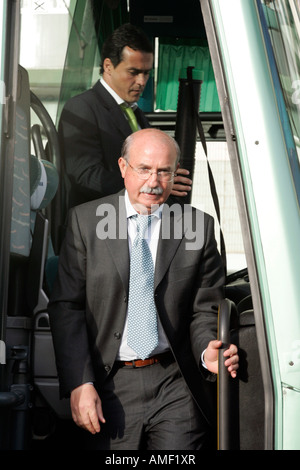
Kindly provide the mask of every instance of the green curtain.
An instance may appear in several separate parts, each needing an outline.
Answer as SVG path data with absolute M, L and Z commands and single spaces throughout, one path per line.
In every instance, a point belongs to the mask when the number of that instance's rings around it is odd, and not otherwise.
M 107 2 L 104 0 L 72 0 L 76 2 L 73 14 L 68 46 L 64 68 L 59 99 L 56 122 L 58 124 L 62 109 L 66 101 L 73 96 L 85 91 L 93 85 L 92 79 L 96 56 L 98 57 L 104 41 L 111 32 L 123 23 L 128 22 L 127 1 L 123 0 L 112 2 Z
M 210 55 L 207 42 L 200 39 L 187 39 L 165 38 L 159 38 L 159 47 L 158 70 L 156 96 L 156 110 L 171 111 L 176 111 L 179 85 L 179 75 L 181 70 L 191 66 L 199 70 L 203 71 L 204 77 L 201 87 L 200 112 L 220 112 L 220 106 Z
M 62 108 L 69 98 L 86 90 L 93 85 L 92 79 L 95 62 L 95 58 L 99 56 L 99 52 L 106 37 L 116 28 L 129 20 L 127 8 L 127 0 L 122 0 L 111 2 L 104 0 L 88 0 L 84 2 L 80 0 L 72 0 L 75 4 L 73 11 L 70 35 L 63 74 L 56 121 L 58 123 Z M 159 38 L 159 44 L 158 71 L 156 88 L 155 109 L 165 111 L 176 111 L 179 85 L 179 74 L 182 69 L 186 69 L 189 65 L 204 72 L 204 80 L 201 87 L 200 112 L 220 112 L 220 106 L 207 41 L 202 39 Z M 139 102 L 140 107 L 146 112 L 153 111 L 154 81 L 152 75 Z

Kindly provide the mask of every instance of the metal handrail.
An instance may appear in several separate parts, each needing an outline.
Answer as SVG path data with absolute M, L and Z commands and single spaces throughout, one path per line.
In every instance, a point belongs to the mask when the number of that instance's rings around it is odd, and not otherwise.
M 0 392 L 0 408 L 11 407 L 15 407 L 21 405 L 25 400 L 25 396 L 23 393 L 15 391 L 11 391 L 13 392 Z
M 231 389 L 231 378 L 224 364 L 224 359 L 223 354 L 230 344 L 231 342 L 230 331 L 236 322 L 237 316 L 237 309 L 235 303 L 228 299 L 224 299 L 221 303 L 219 308 L 218 331 L 218 339 L 222 341 L 222 346 L 219 350 L 218 388 L 218 450 L 228 450 L 233 448 L 233 434 L 234 436 L 232 421 L 235 414 L 233 411 L 233 403 Z

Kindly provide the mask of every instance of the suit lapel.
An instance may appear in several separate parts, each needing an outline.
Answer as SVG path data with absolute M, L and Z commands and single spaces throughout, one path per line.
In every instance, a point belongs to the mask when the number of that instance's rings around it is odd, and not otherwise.
M 132 133 L 131 129 L 122 111 L 119 106 L 115 100 L 99 81 L 92 87 L 95 91 L 97 96 L 100 100 L 103 107 L 105 107 L 112 118 L 112 125 L 116 127 L 121 134 L 124 139 Z
M 166 273 L 173 258 L 183 238 L 183 225 L 182 208 L 180 204 L 176 204 L 170 205 L 166 203 L 162 212 L 162 219 L 159 242 L 158 243 L 155 271 L 154 287 L 156 288 L 163 278 Z
M 116 101 L 111 109 L 112 114 L 113 113 L 115 120 L 115 124 L 124 137 L 124 139 L 129 136 L 132 132 L 131 128 L 128 122 L 118 104 L 117 105 Z
M 105 241 L 121 278 L 126 291 L 128 290 L 129 278 L 129 266 L 130 262 L 129 257 L 128 239 L 127 232 L 127 222 L 124 198 L 124 189 L 121 192 L 113 196 L 112 202 L 112 206 L 115 210 L 111 210 L 108 215 L 107 222 L 117 230 L 112 230 L 112 236 L 105 239 Z
M 107 109 L 109 113 L 112 117 L 113 124 L 119 131 L 122 135 L 124 139 L 132 133 L 130 126 L 122 111 L 120 107 L 115 100 L 105 88 L 99 80 L 94 86 L 94 89 L 101 100 L 103 106 Z M 136 110 L 140 112 L 138 112 L 138 120 L 140 120 L 140 116 L 141 114 L 140 110 Z
M 134 110 L 138 122 L 141 128 L 149 128 L 150 126 L 149 122 L 146 117 L 142 111 L 138 106 L 135 111 Z

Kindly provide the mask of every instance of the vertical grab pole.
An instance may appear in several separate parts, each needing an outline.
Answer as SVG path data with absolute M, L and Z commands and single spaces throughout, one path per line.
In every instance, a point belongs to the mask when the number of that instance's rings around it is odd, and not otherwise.
M 198 70 L 193 67 L 187 67 L 187 70 L 180 70 L 178 98 L 175 132 L 175 138 L 181 150 L 181 159 L 180 161 L 181 167 L 190 171 L 189 178 L 193 179 L 195 160 L 195 154 L 197 135 L 197 121 L 199 110 L 201 87 L 203 80 L 203 72 Z M 187 193 L 189 194 L 183 198 L 185 203 L 190 203 L 191 199 L 191 193 Z
M 230 344 L 231 343 L 230 332 L 232 321 L 236 319 L 237 315 L 236 305 L 228 299 L 224 299 L 221 303 L 219 308 L 218 325 L 218 339 L 222 341 L 222 345 L 219 351 L 218 390 L 217 397 L 218 403 L 218 450 L 228 450 L 234 448 L 233 440 L 236 436 L 234 419 L 235 415 L 233 405 L 233 396 L 231 386 L 231 378 L 224 364 L 224 359 L 223 354 Z

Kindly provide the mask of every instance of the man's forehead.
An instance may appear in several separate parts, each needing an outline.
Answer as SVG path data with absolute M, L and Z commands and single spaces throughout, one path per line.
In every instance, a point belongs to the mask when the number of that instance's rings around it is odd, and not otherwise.
M 153 53 L 149 52 L 145 52 L 140 50 L 136 50 L 132 49 L 127 46 L 125 46 L 122 51 L 122 61 L 125 62 L 137 63 L 142 61 L 151 62 L 153 63 L 153 59 L 154 59 Z
M 130 162 L 137 166 L 138 165 L 148 167 L 156 166 L 158 165 L 165 168 L 171 168 L 175 164 L 176 158 L 176 152 L 168 147 L 165 148 L 163 152 L 161 148 L 159 150 L 152 147 L 141 146 L 140 148 L 133 146 L 129 152 L 129 158 Z

